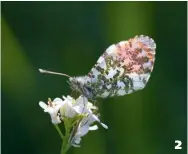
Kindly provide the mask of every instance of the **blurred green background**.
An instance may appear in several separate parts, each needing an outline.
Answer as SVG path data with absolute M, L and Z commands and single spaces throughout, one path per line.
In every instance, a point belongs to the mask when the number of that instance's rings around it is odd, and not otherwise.
M 91 132 L 82 139 L 81 148 L 73 148 L 68 152 L 72 154 L 181 154 L 186 153 L 186 79 L 187 33 L 186 2 L 1 2 L 1 9 L 2 13 L 1 17 L 2 83 L 2 135 L 2 153 L 5 154 L 59 154 L 61 145 L 60 139 L 56 131 L 50 121 L 49 115 L 44 113 L 37 103 L 40 101 L 46 101 L 48 97 L 54 98 L 63 95 L 69 95 L 71 91 L 64 77 L 39 74 L 38 68 L 48 69 L 54 71 L 66 73 L 72 76 L 83 75 L 88 73 L 99 57 L 109 45 L 142 34 L 152 37 L 157 42 L 157 50 L 155 67 L 147 87 L 143 90 L 127 96 L 110 98 L 102 101 L 98 104 L 102 121 L 110 127 L 107 131 L 101 128 L 97 131 Z M 175 145 L 175 140 L 182 140 L 182 150 L 174 150 Z

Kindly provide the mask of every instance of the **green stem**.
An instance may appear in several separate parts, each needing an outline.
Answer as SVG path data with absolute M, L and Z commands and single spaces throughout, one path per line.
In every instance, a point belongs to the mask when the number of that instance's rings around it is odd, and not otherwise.
M 71 146 L 69 143 L 70 135 L 71 126 L 70 128 L 71 125 L 69 124 L 68 123 L 66 119 L 64 119 L 65 132 L 65 136 L 64 136 L 61 150 L 61 154 L 66 154 L 67 152 Z
M 69 142 L 68 144 L 69 140 L 70 134 L 66 134 L 64 139 L 63 142 L 61 150 L 61 154 L 66 154 L 70 147 Z
M 64 137 L 64 136 L 61 131 L 58 125 L 56 124 L 54 125 L 60 136 L 63 141 Z

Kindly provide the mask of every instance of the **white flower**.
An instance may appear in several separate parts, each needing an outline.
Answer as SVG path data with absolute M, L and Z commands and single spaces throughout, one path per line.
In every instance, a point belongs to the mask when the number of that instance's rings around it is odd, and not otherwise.
M 69 96 L 65 97 L 64 95 L 63 97 L 64 101 L 64 105 L 63 106 L 60 110 L 60 111 L 62 118 L 65 117 L 73 118 L 74 117 L 77 115 L 84 114 L 88 112 L 88 109 L 97 109 L 92 103 L 88 102 L 87 98 L 85 97 L 80 96 L 80 97 L 76 99 L 76 100 Z
M 76 101 L 71 97 L 69 96 L 65 97 L 63 96 L 64 101 L 64 105 L 61 109 L 60 107 L 61 118 L 63 119 L 65 117 L 71 118 L 75 117 L 78 113 L 77 112 L 73 107 L 73 103 Z
M 56 124 L 61 123 L 61 118 L 62 116 L 62 121 L 64 117 L 68 118 L 72 118 L 79 114 L 81 114 L 84 110 L 84 104 L 79 100 L 83 99 L 80 97 L 76 100 L 69 96 L 65 97 L 63 95 L 64 100 L 63 100 L 59 98 L 55 98 L 52 102 L 50 98 L 48 101 L 48 105 L 41 101 L 39 102 L 40 108 L 41 106 L 44 110 L 44 112 L 48 112 L 50 114 L 52 123 Z M 59 112 L 60 110 L 60 114 Z M 91 107 L 91 104 L 90 105 Z
M 49 100 L 47 105 L 43 102 L 39 102 L 39 104 L 44 110 L 44 112 L 48 112 L 50 114 L 52 123 L 57 124 L 61 122 L 61 120 L 63 120 L 66 127 L 66 124 L 72 130 L 71 135 L 69 139 L 69 144 L 75 147 L 79 147 L 80 146 L 81 138 L 85 135 L 90 131 L 97 130 L 99 126 L 95 125 L 91 126 L 94 122 L 98 122 L 99 123 L 106 129 L 108 129 L 108 127 L 99 120 L 98 116 L 93 113 L 93 110 L 95 110 L 98 108 L 91 103 L 90 103 L 86 97 L 82 96 L 81 96 L 75 100 L 75 99 L 69 96 L 65 97 L 63 95 L 63 100 L 59 98 L 54 99 L 53 101 Z
M 101 122 L 100 121 L 98 117 L 96 116 L 98 115 L 93 114 L 91 109 L 96 109 L 96 108 L 92 103 L 88 102 L 87 101 L 86 105 L 83 110 L 85 112 L 83 112 L 86 116 L 82 119 L 78 125 L 78 127 L 73 129 L 77 129 L 76 131 L 74 130 L 72 131 L 77 133 L 73 134 L 72 133 L 72 138 L 70 142 L 71 142 L 72 146 L 76 147 L 80 147 L 81 137 L 85 135 L 90 131 L 97 130 L 98 128 L 98 126 L 97 125 L 91 126 L 95 121 L 99 122 L 104 128 L 108 129 L 108 126 L 107 126 Z M 80 99 L 80 98 L 81 97 L 77 98 Z
M 48 105 L 41 101 L 39 103 L 40 107 L 44 109 L 44 112 L 48 112 L 50 114 L 52 123 L 56 124 L 61 123 L 60 116 L 58 112 L 61 107 L 66 103 L 59 98 L 55 98 L 57 99 L 54 99 L 52 102 L 49 98 Z

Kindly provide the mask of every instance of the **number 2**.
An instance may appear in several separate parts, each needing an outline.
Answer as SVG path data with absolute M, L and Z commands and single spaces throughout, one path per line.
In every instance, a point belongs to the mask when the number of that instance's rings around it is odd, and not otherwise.
M 175 144 L 176 142 L 177 144 L 175 147 L 175 149 L 182 149 L 181 144 L 182 146 L 182 142 L 179 140 L 175 140 Z

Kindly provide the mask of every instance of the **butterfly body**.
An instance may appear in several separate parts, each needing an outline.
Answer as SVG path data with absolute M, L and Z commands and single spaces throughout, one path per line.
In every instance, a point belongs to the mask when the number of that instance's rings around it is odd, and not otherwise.
M 79 92 L 89 99 L 96 100 L 97 97 L 106 98 L 106 97 L 121 96 L 143 89 L 148 81 L 154 65 L 156 44 L 152 39 L 147 36 L 140 35 L 128 40 L 129 41 L 123 41 L 109 47 L 98 60 L 87 76 L 75 77 L 69 77 L 69 83 L 72 89 Z
M 86 97 L 92 100 L 96 100 L 94 99 L 95 97 L 95 93 L 93 88 L 87 84 L 86 83 L 88 77 L 86 76 L 81 76 L 79 77 L 73 77 L 69 78 L 69 81 L 68 82 L 72 90 L 76 91 L 80 93 Z

